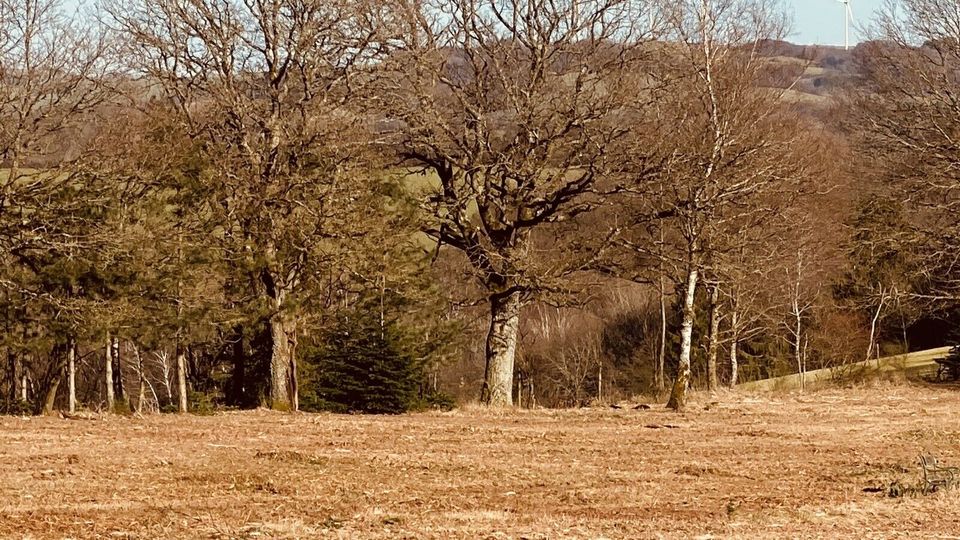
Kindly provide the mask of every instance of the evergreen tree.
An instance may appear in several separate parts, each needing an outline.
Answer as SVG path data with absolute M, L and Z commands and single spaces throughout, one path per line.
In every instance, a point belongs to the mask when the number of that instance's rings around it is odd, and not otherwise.
M 335 412 L 402 413 L 415 407 L 418 386 L 423 374 L 423 362 L 416 357 L 412 341 L 396 322 L 383 322 L 375 311 L 363 310 L 344 317 L 324 335 L 323 344 L 307 362 L 315 369 L 314 396 L 304 395 L 304 404 Z

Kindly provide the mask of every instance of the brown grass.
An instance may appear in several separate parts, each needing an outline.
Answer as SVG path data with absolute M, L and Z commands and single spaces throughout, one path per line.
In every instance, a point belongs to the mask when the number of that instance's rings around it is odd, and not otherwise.
M 712 398 L 704 396 L 683 416 L 662 410 L 594 410 L 519 412 L 495 415 L 476 410 L 392 417 L 277 414 L 263 411 L 198 417 L 0 419 L 0 537 L 5 538 L 884 538 L 954 537 L 960 529 L 960 491 L 895 499 L 861 491 L 894 481 L 917 482 L 917 454 L 934 451 L 945 464 L 960 464 L 960 389 L 889 384 L 872 387 L 775 398 L 725 393 Z

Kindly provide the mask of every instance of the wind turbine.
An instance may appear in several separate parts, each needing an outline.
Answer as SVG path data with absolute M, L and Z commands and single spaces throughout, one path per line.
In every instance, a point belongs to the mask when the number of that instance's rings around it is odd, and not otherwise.
M 844 5 L 845 9 L 845 50 L 849 50 L 850 44 L 850 26 L 851 20 L 853 16 L 851 7 L 850 6 L 850 0 L 836 0 Z

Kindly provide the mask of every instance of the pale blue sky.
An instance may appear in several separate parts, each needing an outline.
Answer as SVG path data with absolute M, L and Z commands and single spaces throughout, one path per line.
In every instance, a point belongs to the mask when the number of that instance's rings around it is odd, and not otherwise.
M 837 0 L 782 0 L 788 11 L 792 11 L 793 21 L 793 32 L 787 40 L 800 44 L 844 45 L 844 6 Z M 854 18 L 851 27 L 851 45 L 864 39 L 864 30 L 870 26 L 876 10 L 883 4 L 883 0 L 850 0 Z
M 801 44 L 843 45 L 844 33 L 843 5 L 837 0 L 780 0 L 786 9 L 793 17 L 793 29 L 788 41 Z M 870 25 L 876 9 L 880 7 L 884 0 L 850 0 L 854 16 L 851 32 L 851 43 L 855 44 L 863 39 L 864 29 Z M 83 6 L 86 10 L 96 5 L 96 0 L 63 0 L 65 5 L 69 7 Z

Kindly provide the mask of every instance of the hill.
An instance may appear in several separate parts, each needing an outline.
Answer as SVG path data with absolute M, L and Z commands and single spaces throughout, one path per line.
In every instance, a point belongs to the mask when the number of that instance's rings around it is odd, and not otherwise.
M 798 45 L 783 41 L 765 41 L 760 44 L 759 53 L 770 60 L 779 76 L 772 83 L 776 86 L 789 88 L 789 94 L 795 97 L 799 102 L 815 106 L 829 106 L 839 91 L 857 83 L 859 73 L 856 56 L 862 52 L 862 44 L 848 51 L 841 47 Z

